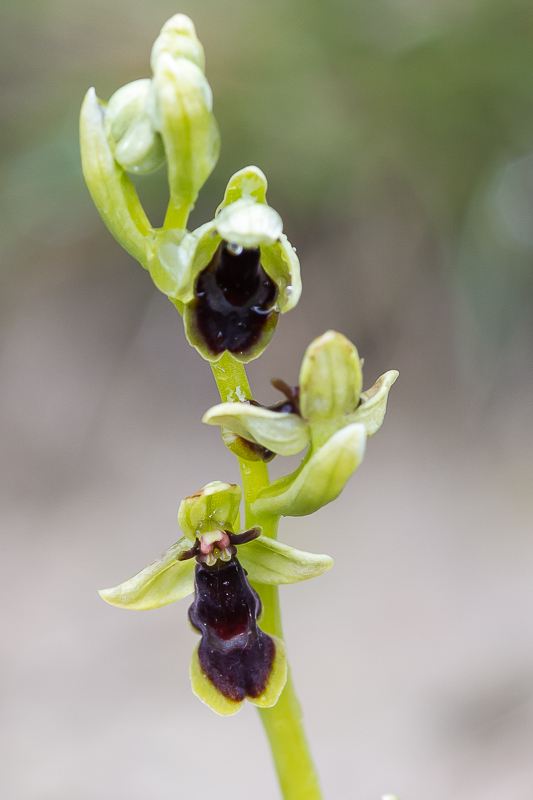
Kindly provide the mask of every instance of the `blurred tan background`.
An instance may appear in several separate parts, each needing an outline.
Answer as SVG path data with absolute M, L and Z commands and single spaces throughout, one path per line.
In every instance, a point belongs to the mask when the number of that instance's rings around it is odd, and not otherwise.
M 384 427 L 369 443 L 366 460 L 339 500 L 313 517 L 283 521 L 282 540 L 336 557 L 336 568 L 317 582 L 281 589 L 288 647 L 327 799 L 374 800 L 391 791 L 404 800 L 533 800 L 533 377 L 533 3 L 513 0 L 182 0 L 113 0 L 13 0 L 3 7 L 0 40 L 2 85 L 0 158 L 2 511 L 0 793 L 7 800 L 201 800 L 268 800 L 279 796 L 261 726 L 251 706 L 229 721 L 217 718 L 191 695 L 186 671 L 195 639 L 186 622 L 187 601 L 154 612 L 128 613 L 104 605 L 95 590 L 127 579 L 180 537 L 175 516 L 180 499 L 214 479 L 237 480 L 236 465 L 214 430 L 201 425 L 201 413 L 218 398 L 208 365 L 186 345 L 179 315 L 105 230 L 81 181 L 76 120 L 83 95 L 91 84 L 104 99 L 125 82 L 148 75 L 149 49 L 163 22 L 179 10 L 192 15 L 204 46 L 222 139 L 222 157 L 194 212 L 193 225 L 211 218 L 230 173 L 251 162 L 260 165 L 270 180 L 269 201 L 279 210 L 303 264 L 304 292 L 300 306 L 284 318 L 266 355 L 249 368 L 257 398 L 273 403 L 270 376 L 294 382 L 305 347 L 313 337 L 333 326 L 355 341 L 365 359 L 366 387 L 388 368 L 400 369 Z M 160 224 L 166 199 L 163 171 L 138 183 L 152 222 Z M 288 468 L 278 457 L 272 474 Z

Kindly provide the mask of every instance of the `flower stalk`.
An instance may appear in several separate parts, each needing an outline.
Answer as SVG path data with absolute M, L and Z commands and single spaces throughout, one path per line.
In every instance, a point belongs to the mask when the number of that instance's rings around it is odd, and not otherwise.
M 289 666 L 287 681 L 278 702 L 272 708 L 258 709 L 269 743 L 284 800 L 322 800 L 318 776 L 311 754 L 304 726 L 301 706 L 296 695 Z M 250 462 L 239 458 L 239 463 L 246 513 L 246 526 L 262 525 L 264 535 L 276 539 L 279 517 L 254 514 L 250 506 L 260 490 L 270 485 L 267 464 L 261 461 Z M 233 398 L 253 399 L 244 366 L 227 356 L 212 366 L 222 402 L 232 402 Z M 255 588 L 263 604 L 262 630 L 284 640 L 278 587 L 273 585 L 255 584 Z

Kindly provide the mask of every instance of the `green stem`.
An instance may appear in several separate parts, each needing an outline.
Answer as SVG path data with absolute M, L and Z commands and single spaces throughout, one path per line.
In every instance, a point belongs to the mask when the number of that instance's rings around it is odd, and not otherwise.
M 322 796 L 317 775 L 310 752 L 304 728 L 301 708 L 295 693 L 289 669 L 286 685 L 275 707 L 258 710 L 268 737 L 284 800 L 321 800 Z M 264 462 L 239 460 L 245 502 L 247 527 L 257 524 L 262 525 L 264 535 L 276 538 L 278 518 L 254 516 L 249 505 L 261 489 L 269 485 L 268 467 Z M 217 363 L 212 364 L 213 373 L 223 402 L 253 399 L 243 363 L 236 361 L 226 352 Z M 255 583 L 254 587 L 261 597 L 263 608 L 261 627 L 264 631 L 283 639 L 278 587 Z

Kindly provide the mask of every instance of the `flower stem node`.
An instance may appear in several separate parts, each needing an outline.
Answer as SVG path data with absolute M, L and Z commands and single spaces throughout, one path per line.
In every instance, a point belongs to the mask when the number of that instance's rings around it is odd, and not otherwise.
M 203 637 L 194 652 L 191 663 L 191 677 L 194 693 L 217 713 L 225 715 L 237 712 L 245 699 L 261 707 L 269 707 L 275 704 L 285 684 L 287 671 L 284 647 L 280 639 L 266 634 L 258 626 L 262 603 L 249 581 L 273 585 L 296 583 L 321 575 L 332 567 L 334 561 L 328 556 L 303 552 L 263 535 L 261 527 L 255 526 L 239 533 L 234 532 L 241 495 L 240 486 L 214 481 L 180 503 L 179 520 L 185 536 L 137 575 L 117 587 L 100 591 L 101 597 L 113 606 L 137 610 L 160 608 L 195 592 L 195 599 L 189 613 L 192 625 Z

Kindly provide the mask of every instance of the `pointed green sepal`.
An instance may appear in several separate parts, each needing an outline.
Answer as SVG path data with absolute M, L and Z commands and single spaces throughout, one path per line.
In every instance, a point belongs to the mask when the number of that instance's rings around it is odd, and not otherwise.
M 250 198 L 259 203 L 266 203 L 266 192 L 268 184 L 266 177 L 262 171 L 257 166 L 248 166 L 235 173 L 230 179 L 226 188 L 224 198 L 217 210 L 217 216 L 223 208 L 243 198 Z
M 276 481 L 268 487 L 260 491 L 251 507 L 253 515 L 261 514 L 281 516 L 300 516 L 313 513 L 339 496 L 347 481 L 363 459 L 366 443 L 366 429 L 363 424 L 356 423 L 349 425 L 334 433 L 328 441 L 317 450 L 291 475 Z
M 361 403 L 355 411 L 348 415 L 348 420 L 352 423 L 363 423 L 367 430 L 368 438 L 378 431 L 383 422 L 386 410 L 389 391 L 391 387 L 398 377 L 399 373 L 395 370 L 390 370 L 380 377 L 372 387 L 361 394 Z
M 93 200 L 105 224 L 121 246 L 146 268 L 147 264 L 147 246 L 146 237 L 152 229 L 130 179 L 116 161 L 110 148 L 104 128 L 104 108 L 98 101 L 94 88 L 90 88 L 85 97 L 80 114 L 80 142 L 83 173 Z
M 242 565 L 246 569 L 248 580 L 260 583 L 277 585 L 298 583 L 321 575 L 332 568 L 334 562 L 330 556 L 302 551 L 265 536 L 261 536 L 238 549 L 238 557 Z
M 223 426 L 245 439 L 260 445 L 275 453 L 286 456 L 298 453 L 309 443 L 309 427 L 297 414 L 276 412 L 265 408 L 244 403 L 222 403 L 213 407 L 206 412 L 202 420 L 206 424 Z
M 132 610 L 143 610 L 159 608 L 186 597 L 194 591 L 194 560 L 179 561 L 177 556 L 190 548 L 190 541 L 184 537 L 138 574 L 116 587 L 99 591 L 100 596 L 111 605 Z
M 178 513 L 178 520 L 181 528 L 186 538 L 192 543 L 203 534 L 220 528 L 232 531 L 239 512 L 239 507 L 242 493 L 238 485 L 216 481 L 208 484 L 200 491 L 182 500 Z

